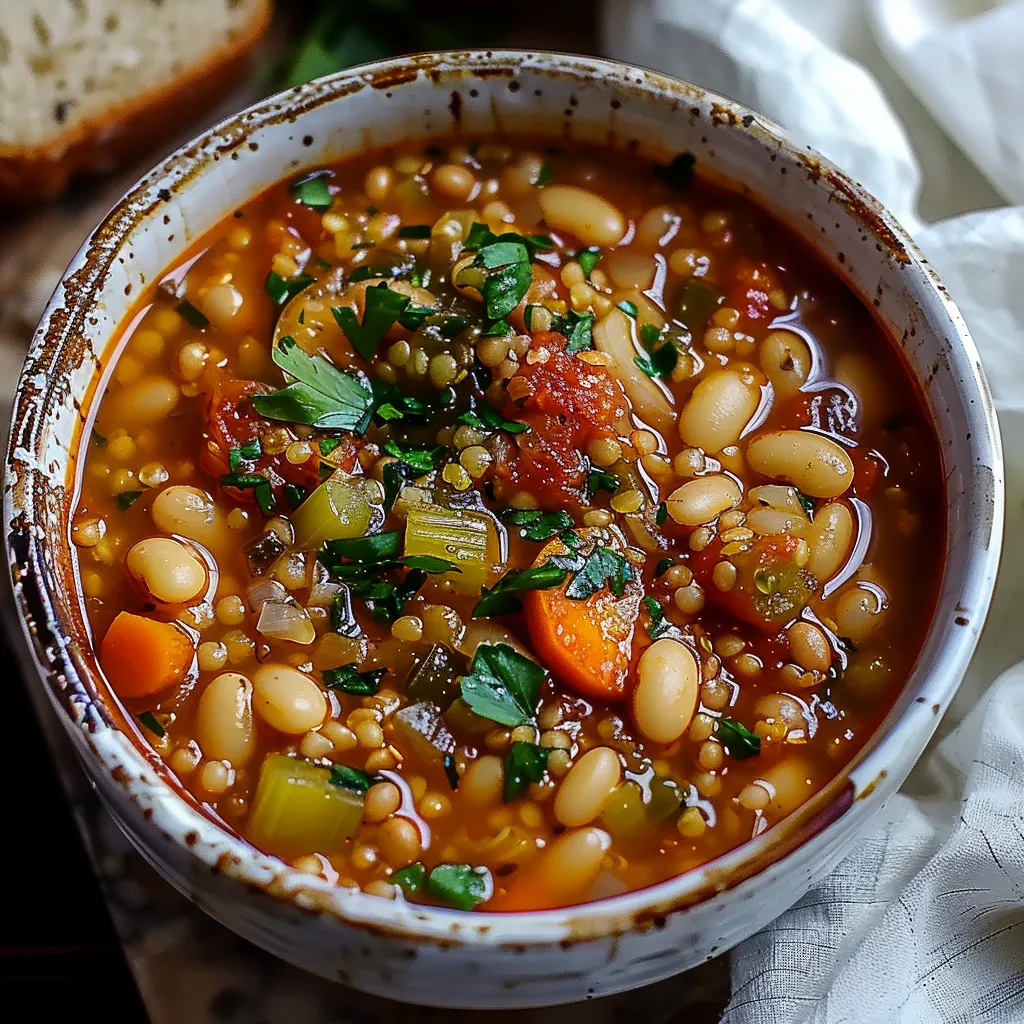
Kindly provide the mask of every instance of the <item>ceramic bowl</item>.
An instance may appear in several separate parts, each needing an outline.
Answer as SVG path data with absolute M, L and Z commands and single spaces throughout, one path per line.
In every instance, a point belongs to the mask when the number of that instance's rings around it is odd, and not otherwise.
M 907 775 L 951 700 L 979 635 L 994 584 L 1002 525 L 1002 466 L 993 406 L 974 346 L 955 306 L 904 231 L 854 181 L 758 115 L 687 83 L 624 64 L 567 56 L 481 50 L 390 60 L 338 74 L 272 97 L 231 118 L 175 152 L 130 190 L 84 244 L 57 288 L 31 346 L 20 386 L 9 449 L 4 504 L 5 537 L 31 685 L 44 688 L 97 791 L 140 852 L 170 883 L 224 924 L 287 961 L 370 992 L 420 1003 L 464 1007 L 520 1007 L 571 1001 L 653 982 L 727 950 L 781 913 L 840 860 Z M 287 175 L 364 149 L 412 138 L 499 131 L 541 132 L 564 145 L 583 139 L 643 153 L 693 152 L 700 167 L 734 183 L 803 235 L 875 309 L 921 382 L 942 445 L 949 512 L 944 579 L 937 613 L 917 666 L 889 716 L 852 764 L 810 802 L 759 837 L 703 867 L 653 887 L 569 909 L 504 915 L 464 914 L 339 890 L 254 850 L 208 815 L 181 789 L 110 695 L 98 671 L 68 538 L 81 444 L 115 354 L 107 343 L 141 292 L 196 238 L 255 194 Z

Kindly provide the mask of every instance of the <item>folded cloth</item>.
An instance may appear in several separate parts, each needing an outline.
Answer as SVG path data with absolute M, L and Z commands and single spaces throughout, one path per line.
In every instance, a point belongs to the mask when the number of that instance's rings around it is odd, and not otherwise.
M 699 0 L 605 0 L 602 11 L 603 49 L 611 56 L 679 75 L 766 113 L 863 182 L 908 227 L 947 283 L 978 344 L 996 399 L 1007 460 L 1007 541 L 993 608 L 974 661 L 935 741 L 864 841 L 800 902 L 732 953 L 733 993 L 724 1020 L 730 1024 L 953 1024 L 1024 1023 L 1024 668 L 1024 636 L 1019 615 L 1024 580 L 1024 415 L 1024 210 L 1004 204 L 1024 201 L 1024 125 L 1015 108 L 1024 92 L 1024 0 Z

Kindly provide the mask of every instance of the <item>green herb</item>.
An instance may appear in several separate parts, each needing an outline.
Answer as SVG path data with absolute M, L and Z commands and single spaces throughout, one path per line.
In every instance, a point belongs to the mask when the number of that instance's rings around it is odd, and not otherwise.
M 427 880 L 427 892 L 436 899 L 460 910 L 469 911 L 492 895 L 493 885 L 490 874 L 486 868 L 475 868 L 468 864 L 439 864 L 431 871 Z
M 543 779 L 550 750 L 530 742 L 514 741 L 504 760 L 503 800 L 506 804 L 524 795 L 530 783 L 540 783 Z
M 592 329 L 596 318 L 594 313 L 590 312 L 580 314 L 570 309 L 564 316 L 555 317 L 552 324 L 552 329 L 561 333 L 567 338 L 566 352 L 573 353 L 593 348 Z
M 415 261 L 410 260 L 406 262 L 388 266 L 379 266 L 371 264 L 364 264 L 354 269 L 348 277 L 348 283 L 353 284 L 362 281 L 375 278 L 400 278 L 410 276 L 416 271 Z
M 424 326 L 434 328 L 444 337 L 453 337 L 467 328 L 472 322 L 471 318 L 463 315 L 442 312 L 428 306 L 408 306 L 398 318 L 398 322 L 408 330 L 415 331 Z
M 417 569 L 432 574 L 442 574 L 452 572 L 461 573 L 461 570 L 456 563 L 446 559 L 431 555 L 406 555 L 401 560 L 402 564 L 411 569 Z
M 195 306 L 189 300 L 181 300 L 175 308 L 177 313 L 183 317 L 190 326 L 199 329 L 205 328 L 209 323 L 208 318 Z
M 373 781 L 372 777 L 364 771 L 344 764 L 337 764 L 332 766 L 329 781 L 332 784 L 359 794 L 365 794 L 370 787 Z
M 632 577 L 633 572 L 632 567 L 621 553 L 599 545 L 586 559 L 582 567 L 569 584 L 565 592 L 566 597 L 573 600 L 586 600 L 607 586 L 614 596 L 619 597 L 623 595 L 626 584 Z
M 426 474 L 436 469 L 448 456 L 451 449 L 443 445 L 432 447 L 406 444 L 390 438 L 384 445 L 385 451 L 421 474 Z
M 664 610 L 660 603 L 652 597 L 646 596 L 643 601 L 651 621 L 648 630 L 649 636 L 653 641 L 674 633 L 674 628 L 672 623 L 666 619 Z
M 241 471 L 245 463 L 254 462 L 262 456 L 262 447 L 258 437 L 241 445 L 231 448 L 228 453 L 229 467 L 232 473 L 237 473 Z
M 509 508 L 500 513 L 501 520 L 506 524 L 521 527 L 520 533 L 524 538 L 534 541 L 544 541 L 573 526 L 573 521 L 569 513 L 562 511 L 547 513 L 537 510 L 532 510 Z
M 488 324 L 485 329 L 481 331 L 480 337 L 503 337 L 516 332 L 505 318 Z
M 562 541 L 570 550 L 575 551 L 581 547 L 584 543 L 583 539 L 576 533 L 572 530 L 567 530 L 559 537 Z
M 472 611 L 472 618 L 478 618 L 494 615 L 507 614 L 519 611 L 522 607 L 521 601 L 515 595 L 524 591 L 549 589 L 562 585 L 568 574 L 568 570 L 549 561 L 523 570 L 510 570 L 490 588 L 481 587 L 481 598 Z
M 694 169 L 696 161 L 694 155 L 688 152 L 684 152 L 674 157 L 670 163 L 657 169 L 658 176 L 668 184 L 670 188 L 681 190 L 686 189 L 692 182 L 694 175 Z
M 493 234 L 487 225 L 479 222 L 473 222 L 462 249 L 469 251 L 476 251 L 495 240 L 497 236 Z
M 143 491 L 138 490 L 126 491 L 121 492 L 116 496 L 117 504 L 122 511 L 126 510 L 142 495 Z
M 404 394 L 398 386 L 376 379 L 372 383 L 374 402 L 373 417 L 380 423 L 404 420 L 423 420 L 431 407 L 420 399 Z
M 393 884 L 398 886 L 408 895 L 415 895 L 421 891 L 426 881 L 427 869 L 423 863 L 417 861 L 393 873 L 389 879 Z
M 677 365 L 681 343 L 671 332 L 664 335 L 652 324 L 646 323 L 640 326 L 640 336 L 643 346 L 650 354 L 649 358 L 635 357 L 634 362 L 644 373 L 653 378 L 669 377 Z
M 718 738 L 729 754 L 736 759 L 745 759 L 759 754 L 761 745 L 760 737 L 750 731 L 738 721 L 730 718 L 720 718 L 717 722 L 716 732 Z
M 256 473 L 231 473 L 227 474 L 222 474 L 219 479 L 220 484 L 225 487 L 231 487 L 239 489 L 245 489 L 254 488 L 268 482 L 267 477 Z
M 617 303 L 617 308 L 621 310 L 633 319 L 637 319 L 638 311 L 636 304 L 629 300 L 623 300 Z
M 417 225 L 406 225 L 401 227 L 398 232 L 398 237 L 405 239 L 429 239 L 431 236 L 431 225 L 427 224 L 421 224 Z
M 460 682 L 462 697 L 472 710 L 483 717 L 506 726 L 516 726 L 528 723 L 535 713 L 541 685 L 548 671 L 532 660 L 523 656 L 510 646 L 502 643 L 492 644 L 483 643 L 478 646 L 470 667 L 470 674 L 462 677 Z
M 261 512 L 265 517 L 269 517 L 276 507 L 277 501 L 271 486 L 269 482 L 265 480 L 253 488 L 254 497 Z
M 655 578 L 662 576 L 670 568 L 675 564 L 675 560 L 671 557 L 664 557 L 658 561 L 655 567 L 654 574 Z
M 664 525 L 668 518 L 667 502 L 663 501 L 657 506 L 657 510 L 655 514 L 655 521 L 658 526 Z
M 473 410 L 462 413 L 457 417 L 457 421 L 483 431 L 489 431 L 503 430 L 512 434 L 517 434 L 528 432 L 531 428 L 528 424 L 517 421 L 510 421 L 505 419 L 484 400 L 475 405 Z
M 545 162 L 541 167 L 537 177 L 534 182 L 535 187 L 542 187 L 550 182 L 552 175 L 552 171 L 550 165 Z
M 395 559 L 401 550 L 403 536 L 402 531 L 396 530 L 363 537 L 328 541 L 324 546 L 328 553 L 335 561 L 342 558 L 361 563 L 373 563 Z
M 289 483 L 283 485 L 282 491 L 288 506 L 293 510 L 297 509 L 305 499 L 306 495 L 305 491 L 302 487 Z
M 443 759 L 442 766 L 451 789 L 454 791 L 458 789 L 460 778 L 458 773 L 454 756 L 448 753 Z
M 809 518 L 813 518 L 816 506 L 815 500 L 798 490 L 797 489 L 796 493 L 799 501 L 802 507 L 807 514 Z
M 272 394 L 253 396 L 251 400 L 256 412 L 264 417 L 326 429 L 350 430 L 360 433 L 368 427 L 373 401 L 372 391 L 361 379 L 343 372 L 321 355 L 312 356 L 302 350 L 291 336 L 284 336 L 272 350 L 273 361 L 294 381 Z
M 520 241 L 498 241 L 479 249 L 472 266 L 485 268 L 489 271 L 481 288 L 488 318 L 495 320 L 501 319 L 517 307 L 532 283 L 532 271 L 530 265 L 530 256 L 526 246 Z
M 283 305 L 300 292 L 315 282 L 315 278 L 309 275 L 303 274 L 293 278 L 285 279 L 275 272 L 270 270 L 265 279 L 265 288 L 274 303 L 278 305 Z
M 339 438 L 328 438 L 319 440 L 319 449 L 321 456 L 329 456 L 343 441 Z
M 163 738 L 166 734 L 166 730 L 152 712 L 148 710 L 141 713 L 138 717 L 140 722 L 151 732 L 159 738 Z
M 387 669 L 383 668 L 359 672 L 356 663 L 351 663 L 333 669 L 325 670 L 323 674 L 324 685 L 328 688 L 355 695 L 370 696 L 375 695 L 379 690 L 382 678 L 387 674 Z
M 617 492 L 619 485 L 618 478 L 612 473 L 605 470 L 591 469 L 588 474 L 587 489 L 587 499 L 592 500 L 600 490 L 604 490 L 612 494 Z
M 390 289 L 383 281 L 381 284 L 367 289 L 365 295 L 365 305 L 362 322 L 358 320 L 354 312 L 349 307 L 330 307 L 333 317 L 357 352 L 368 361 L 372 360 L 385 336 L 409 304 L 409 297 Z
M 415 478 L 417 472 L 401 461 L 385 463 L 382 473 L 382 480 L 384 487 L 384 508 L 386 512 L 390 511 L 398 495 L 407 482 Z
M 588 281 L 592 272 L 602 257 L 601 249 L 597 247 L 591 247 L 582 250 L 577 254 L 576 259 L 584 273 Z
M 533 321 L 534 311 L 540 309 L 545 309 L 545 307 L 534 304 L 530 304 L 525 307 L 524 312 L 524 325 L 528 333 L 533 331 Z
M 291 193 L 296 201 L 317 211 L 326 211 L 331 207 L 333 200 L 328 187 L 328 181 L 332 173 L 321 169 L 295 181 L 291 185 Z
M 91 432 L 91 440 L 96 446 L 102 448 L 107 446 L 108 442 L 107 438 L 99 433 L 94 427 Z
M 478 251 L 483 248 L 498 242 L 518 244 L 526 247 L 531 258 L 538 252 L 554 249 L 554 242 L 548 235 L 520 235 L 510 232 L 496 235 L 484 224 L 475 221 L 471 227 L 463 247 L 463 251 Z

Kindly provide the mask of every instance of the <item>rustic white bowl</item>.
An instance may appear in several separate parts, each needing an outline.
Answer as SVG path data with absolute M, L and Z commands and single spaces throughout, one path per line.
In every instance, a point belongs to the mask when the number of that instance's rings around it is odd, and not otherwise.
M 995 415 L 974 346 L 954 305 L 906 234 L 856 183 L 763 118 L 692 85 L 623 64 L 577 57 L 513 52 L 467 52 L 384 61 L 302 86 L 255 105 L 177 151 L 129 191 L 76 255 L 47 309 L 26 362 L 12 428 L 4 501 L 5 536 L 31 684 L 43 687 L 104 803 L 147 860 L 177 888 L 224 924 L 296 965 L 375 993 L 421 1003 L 466 1007 L 524 1007 L 606 994 L 663 978 L 730 948 L 783 911 L 838 862 L 905 778 L 957 688 L 988 609 L 1001 541 L 1003 481 Z M 80 443 L 114 356 L 107 342 L 138 296 L 191 241 L 282 176 L 374 146 L 420 137 L 502 131 L 538 131 L 565 145 L 583 139 L 660 154 L 691 150 L 701 167 L 738 183 L 823 252 L 887 325 L 925 389 L 945 460 L 948 506 L 945 576 L 937 613 L 921 658 L 892 712 L 855 761 L 807 805 L 761 836 L 704 867 L 645 890 L 570 909 L 505 915 L 462 914 L 341 891 L 258 852 L 206 815 L 176 783 L 108 692 L 97 670 L 68 538 Z

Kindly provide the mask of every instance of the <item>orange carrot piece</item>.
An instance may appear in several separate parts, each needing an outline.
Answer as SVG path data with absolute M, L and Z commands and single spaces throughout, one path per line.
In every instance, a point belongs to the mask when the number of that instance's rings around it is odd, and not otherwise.
M 572 579 L 572 574 L 561 587 L 527 592 L 523 595 L 526 618 L 534 648 L 542 661 L 557 678 L 582 694 L 605 700 L 623 699 L 631 662 L 633 636 L 643 590 L 637 572 L 626 585 L 623 597 L 615 597 L 606 586 L 585 600 L 576 600 L 566 597 L 565 591 Z M 589 553 L 597 544 L 619 551 L 623 546 L 615 535 L 601 528 L 585 528 L 575 532 L 587 543 L 579 549 L 581 554 Z M 560 538 L 555 538 L 544 547 L 534 564 L 539 565 L 552 556 L 570 554 L 569 550 Z M 632 602 L 623 599 L 636 596 Z
M 192 641 L 185 633 L 174 625 L 123 611 L 115 618 L 103 639 L 100 654 L 101 665 L 108 681 L 117 695 L 123 698 L 139 698 L 149 696 L 183 681 L 191 665 L 195 651 Z

